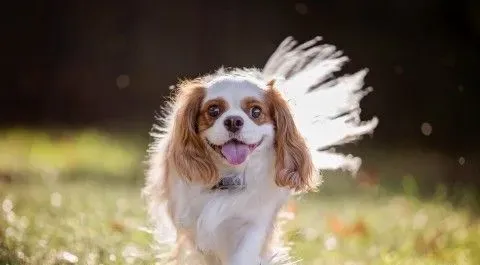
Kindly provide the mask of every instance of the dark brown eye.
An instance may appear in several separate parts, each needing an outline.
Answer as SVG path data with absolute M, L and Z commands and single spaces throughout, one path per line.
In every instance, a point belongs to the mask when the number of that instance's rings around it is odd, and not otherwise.
M 208 112 L 209 116 L 214 117 L 215 117 L 219 116 L 221 111 L 219 106 L 217 105 L 213 105 L 208 108 Z
M 255 118 L 255 119 L 259 118 L 262 112 L 262 109 L 259 107 L 257 106 L 255 106 L 251 108 L 250 113 L 251 117 Z

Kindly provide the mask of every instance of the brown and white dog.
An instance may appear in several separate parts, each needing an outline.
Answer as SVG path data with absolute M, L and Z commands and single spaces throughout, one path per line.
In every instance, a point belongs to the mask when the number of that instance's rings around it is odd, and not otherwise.
M 208 265 L 253 265 L 274 263 L 275 251 L 271 241 L 278 213 L 293 192 L 302 192 L 314 189 L 318 184 L 319 169 L 348 168 L 354 170 L 359 166 L 359 159 L 319 150 L 355 139 L 374 130 L 377 124 L 377 118 L 365 123 L 359 123 L 359 101 L 368 91 L 362 89 L 365 70 L 353 75 L 327 81 L 335 71 L 339 70 L 346 59 L 330 45 L 317 45 L 318 38 L 296 47 L 296 42 L 289 37 L 280 46 L 263 69 L 221 69 L 213 74 L 181 82 L 165 113 L 162 126 L 156 126 L 155 141 L 151 146 L 145 191 L 150 215 L 156 223 L 158 239 L 163 240 L 160 230 L 169 222 L 172 226 L 177 243 L 183 242 L 192 247 L 192 251 Z

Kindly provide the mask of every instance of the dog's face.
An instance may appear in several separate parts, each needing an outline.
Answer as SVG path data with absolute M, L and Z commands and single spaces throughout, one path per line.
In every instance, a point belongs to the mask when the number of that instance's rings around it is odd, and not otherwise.
M 271 147 L 274 143 L 274 118 L 270 109 L 270 105 L 266 98 L 265 89 L 254 83 L 248 80 L 229 78 L 224 78 L 208 83 L 205 89 L 206 91 L 198 117 L 198 132 L 209 148 L 213 152 L 213 156 L 226 162 L 227 166 L 240 166 L 246 163 L 251 154 L 266 147 Z
M 173 123 L 167 159 L 183 177 L 190 181 L 199 182 L 208 185 L 216 184 L 222 176 L 219 175 L 219 167 L 240 167 L 248 163 L 250 157 L 256 152 L 270 148 L 274 148 L 275 164 L 275 181 L 278 186 L 286 186 L 296 190 L 303 190 L 310 186 L 314 170 L 309 151 L 302 136 L 298 132 L 286 102 L 275 88 L 273 82 L 263 84 L 255 79 L 227 75 L 214 78 L 208 81 L 200 80 L 183 82 L 179 86 L 179 90 L 174 102 Z

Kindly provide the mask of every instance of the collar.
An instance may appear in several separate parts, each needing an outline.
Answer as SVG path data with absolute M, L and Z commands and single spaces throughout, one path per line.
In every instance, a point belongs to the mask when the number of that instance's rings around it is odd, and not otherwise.
M 246 188 L 246 184 L 245 177 L 243 173 L 239 174 L 229 175 L 222 177 L 222 178 L 216 185 L 211 188 L 213 190 L 237 190 L 235 191 L 243 190 Z

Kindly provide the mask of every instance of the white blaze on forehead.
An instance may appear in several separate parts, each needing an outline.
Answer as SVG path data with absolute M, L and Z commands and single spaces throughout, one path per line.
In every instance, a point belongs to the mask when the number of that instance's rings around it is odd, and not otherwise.
M 218 98 L 222 98 L 226 101 L 233 106 L 239 106 L 244 98 L 249 97 L 254 97 L 258 99 L 263 99 L 264 90 L 261 86 L 254 81 L 245 78 L 233 77 L 226 77 L 213 80 L 207 84 L 206 91 L 207 92 L 204 101 L 205 102 L 212 99 Z
M 202 132 L 202 135 L 211 143 L 215 145 L 223 145 L 231 139 L 231 133 L 225 128 L 224 121 L 228 116 L 240 116 L 244 122 L 243 127 L 238 136 L 241 141 L 247 144 L 254 144 L 259 143 L 263 138 L 263 143 L 267 145 L 272 143 L 274 134 L 272 124 L 267 124 L 257 125 L 248 115 L 246 111 L 242 108 L 242 101 L 247 98 L 254 98 L 260 101 L 264 101 L 264 96 L 266 85 L 262 85 L 262 81 L 247 77 L 228 76 L 218 77 L 205 84 L 206 93 L 203 104 L 210 100 L 220 98 L 227 102 L 228 107 L 215 121 L 212 126 Z

